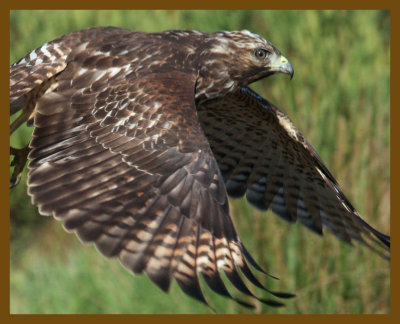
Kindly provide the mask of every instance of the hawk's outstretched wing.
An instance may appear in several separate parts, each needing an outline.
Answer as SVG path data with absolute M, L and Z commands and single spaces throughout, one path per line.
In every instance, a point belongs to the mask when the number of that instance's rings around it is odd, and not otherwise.
M 244 87 L 237 91 L 224 97 L 205 102 L 198 107 L 199 119 L 217 161 L 225 182 L 228 194 L 233 197 L 240 197 L 246 194 L 247 200 L 261 210 L 272 209 L 277 215 L 290 222 L 298 221 L 321 235 L 324 226 L 341 239 L 349 243 L 354 239 L 363 243 L 383 254 L 389 259 L 388 248 L 390 244 L 390 237 L 378 232 L 361 219 L 358 213 L 345 196 L 334 178 L 315 151 L 283 112 L 248 88 Z
M 135 273 L 145 272 L 162 290 L 168 290 L 172 277 L 176 279 L 182 289 L 190 295 L 204 302 L 198 279 L 198 273 L 202 273 L 210 288 L 226 296 L 230 296 L 219 275 L 219 269 L 224 271 L 235 286 L 246 294 L 252 295 L 238 275 L 238 267 L 256 286 L 263 287 L 250 272 L 245 259 L 257 266 L 247 253 L 231 221 L 225 188 L 221 174 L 197 118 L 193 91 L 195 80 L 189 75 L 179 72 L 152 75 L 112 85 L 104 81 L 102 87 L 80 89 L 79 83 L 70 82 L 71 76 L 80 71 L 73 63 L 56 80 L 57 91 L 48 93 L 39 99 L 36 106 L 35 127 L 30 152 L 29 192 L 42 214 L 52 215 L 63 222 L 66 229 L 75 232 L 83 242 L 93 242 L 102 254 L 109 257 L 118 256 L 123 265 Z M 271 300 L 261 300 L 272 305 L 281 305 Z M 290 297 L 290 294 L 274 293 L 281 297 Z

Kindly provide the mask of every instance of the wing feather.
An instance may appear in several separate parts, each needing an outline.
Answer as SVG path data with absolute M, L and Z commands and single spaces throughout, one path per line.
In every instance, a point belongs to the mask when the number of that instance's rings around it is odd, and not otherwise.
M 248 201 L 262 210 L 270 208 L 278 215 L 290 222 L 298 221 L 315 232 L 322 234 L 322 228 L 326 227 L 341 239 L 349 243 L 355 240 L 375 249 L 384 257 L 389 258 L 390 238 L 377 231 L 364 222 L 345 196 L 334 178 L 315 151 L 294 126 L 286 115 L 277 108 L 248 88 L 244 87 L 235 92 L 224 97 L 203 102 L 198 108 L 200 122 L 221 170 L 229 195 L 235 197 L 246 195 Z M 227 120 L 227 124 L 222 124 L 219 120 Z
M 174 278 L 185 293 L 207 304 L 199 282 L 199 273 L 203 274 L 207 283 L 212 289 L 245 305 L 251 305 L 232 296 L 225 287 L 219 273 L 222 269 L 237 288 L 249 294 L 238 272 L 248 257 L 237 234 L 229 214 L 229 208 L 223 179 L 210 147 L 198 122 L 194 102 L 194 78 L 179 71 L 142 77 L 140 81 L 130 80 L 110 85 L 105 82 L 102 87 L 79 89 L 81 82 L 70 83 L 69 79 L 80 72 L 78 63 L 65 67 L 68 78 L 60 74 L 55 81 L 55 91 L 44 94 L 37 102 L 34 132 L 31 147 L 28 183 L 30 196 L 39 206 L 41 212 L 62 221 L 66 230 L 73 232 L 84 242 L 93 242 L 101 253 L 108 257 L 118 257 L 123 265 L 134 273 L 146 273 L 153 282 L 166 292 Z M 281 304 L 253 296 L 269 304 Z M 157 100 L 149 100 L 148 93 L 156 96 Z M 249 283 L 259 283 L 252 276 Z

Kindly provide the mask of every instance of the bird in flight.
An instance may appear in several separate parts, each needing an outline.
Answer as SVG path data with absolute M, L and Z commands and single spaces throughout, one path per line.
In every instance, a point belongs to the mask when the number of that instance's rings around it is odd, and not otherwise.
M 10 114 L 21 113 L 10 125 L 10 135 L 24 122 L 34 125 L 33 137 L 28 146 L 22 149 L 11 148 L 13 171 L 9 186 L 17 185 L 25 163 L 29 159 L 28 192 L 42 215 L 50 215 L 63 222 L 65 229 L 75 233 L 82 242 L 92 242 L 105 257 L 118 257 L 125 267 L 134 273 L 144 273 L 163 290 L 167 291 L 174 278 L 185 293 L 207 304 L 199 282 L 200 274 L 212 290 L 247 306 L 252 305 L 230 293 L 221 277 L 222 271 L 238 291 L 274 306 L 283 305 L 279 299 L 258 297 L 249 289 L 248 284 L 264 289 L 277 298 L 291 298 L 293 294 L 268 290 L 253 272 L 265 272 L 255 261 L 240 238 L 230 215 L 228 197 L 246 197 L 249 203 L 261 210 L 271 209 L 277 215 L 290 222 L 299 222 L 320 235 L 325 228 L 345 242 L 358 241 L 386 258 L 390 259 L 390 237 L 381 233 L 365 222 L 346 197 L 333 176 L 312 147 L 283 112 L 249 88 L 248 84 L 277 73 L 293 75 L 293 66 L 270 42 L 246 30 L 229 32 L 225 31 L 210 34 L 191 30 L 176 30 L 154 33 L 142 33 L 114 27 L 93 27 L 68 34 L 45 44 L 30 53 L 10 67 Z

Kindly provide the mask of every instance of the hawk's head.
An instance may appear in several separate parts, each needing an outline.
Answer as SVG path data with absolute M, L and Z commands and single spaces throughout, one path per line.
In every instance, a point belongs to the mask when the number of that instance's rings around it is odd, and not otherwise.
M 207 99 L 222 96 L 242 86 L 244 86 L 278 72 L 288 74 L 292 77 L 294 72 L 292 65 L 280 52 L 277 48 L 261 37 L 246 30 L 230 32 L 226 31 L 210 34 L 206 39 L 200 54 L 199 76 L 196 89 L 196 99 Z

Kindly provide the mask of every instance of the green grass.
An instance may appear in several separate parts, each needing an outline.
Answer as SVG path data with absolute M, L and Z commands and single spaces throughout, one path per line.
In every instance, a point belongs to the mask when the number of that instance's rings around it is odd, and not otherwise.
M 390 98 L 390 25 L 388 12 L 375 11 L 94 11 L 12 11 L 10 18 L 10 64 L 44 43 L 70 31 L 94 25 L 114 25 L 142 31 L 155 31 L 186 28 L 207 31 L 248 29 L 266 38 L 279 48 L 295 67 L 295 76 L 291 82 L 286 76 L 275 76 L 254 84 L 253 88 L 285 111 L 319 153 L 339 182 L 345 193 L 368 222 L 385 233 L 389 232 L 390 206 L 389 134 Z M 10 206 L 11 222 L 10 313 L 211 313 L 208 308 L 184 295 L 174 282 L 169 295 L 164 294 L 144 276 L 132 276 L 114 260 L 106 260 L 98 254 L 93 246 L 83 246 L 72 235 L 65 233 L 53 219 L 40 216 L 27 195 L 24 176 L 21 184 L 11 191 Z M 285 308 L 273 308 L 257 304 L 256 313 L 390 313 L 390 279 L 389 264 L 363 247 L 349 247 L 328 234 L 321 238 L 300 226 L 287 224 L 270 213 L 262 213 L 253 209 L 243 200 L 234 200 L 232 204 L 232 214 L 240 235 L 253 256 L 272 274 L 279 277 L 280 281 L 260 276 L 271 289 L 295 292 L 298 298 L 288 301 Z M 208 299 L 218 313 L 248 313 L 252 312 L 212 293 L 203 284 Z M 22 126 L 11 139 L 11 144 L 21 147 L 27 143 L 32 129 Z M 268 296 L 257 289 L 257 295 Z

